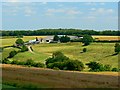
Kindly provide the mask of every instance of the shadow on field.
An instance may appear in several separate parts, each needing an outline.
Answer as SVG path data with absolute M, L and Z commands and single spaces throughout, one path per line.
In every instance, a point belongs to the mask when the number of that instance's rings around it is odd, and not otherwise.
M 115 54 L 104 56 L 106 57 L 115 56 L 119 54 L 117 53 L 113 53 Z

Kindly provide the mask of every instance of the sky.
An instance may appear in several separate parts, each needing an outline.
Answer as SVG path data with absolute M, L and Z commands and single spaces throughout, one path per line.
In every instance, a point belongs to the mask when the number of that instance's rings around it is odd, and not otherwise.
M 0 10 L 0 12 L 3 12 L 0 15 L 2 14 L 2 23 L 0 23 L 3 26 L 1 27 L 0 28 L 2 30 L 33 30 L 49 28 L 70 28 L 81 29 L 86 30 L 84 29 L 95 30 L 118 30 L 118 2 L 17 2 L 17 0 L 13 0 L 10 2 L 2 2 L 1 1 L 0 6 L 2 6 L 2 10 Z

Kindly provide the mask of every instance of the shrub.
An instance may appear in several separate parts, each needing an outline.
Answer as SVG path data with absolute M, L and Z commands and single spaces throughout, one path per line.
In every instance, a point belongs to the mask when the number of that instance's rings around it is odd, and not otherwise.
M 32 59 L 28 59 L 25 63 L 25 65 L 30 65 L 30 66 L 34 65 L 34 61 Z
M 104 65 L 104 71 L 111 71 L 111 66 L 109 65 Z
M 3 52 L 4 48 L 2 47 L 0 47 L 0 52 Z
M 23 45 L 21 49 L 21 53 L 22 52 L 28 51 L 28 47 L 24 45 Z
M 88 50 L 85 48 L 83 48 L 83 52 L 86 52 Z
M 2 63 L 5 64 L 10 64 L 11 63 L 9 59 L 7 58 L 6 58 L 2 60 Z
M 35 67 L 39 67 L 44 68 L 45 66 L 45 64 L 38 62 L 39 63 L 34 63 L 33 67 L 34 66 Z
M 47 66 L 47 68 L 49 68 L 53 69 L 55 67 L 60 68 L 58 69 L 63 70 L 64 66 L 64 62 L 55 62 L 53 63 L 49 63 Z
M 26 62 L 19 61 L 17 64 L 18 65 L 25 65 Z
M 112 71 L 118 72 L 120 70 L 117 68 L 112 68 L 111 72 Z
M 52 58 L 50 58 L 46 59 L 46 65 L 50 63 L 58 62 L 62 62 L 68 60 L 69 60 L 69 58 L 65 56 L 64 55 L 64 54 L 58 51 L 56 52 L 54 52 L 52 56 Z
M 18 60 L 14 60 L 10 63 L 13 64 L 18 64 L 19 63 Z
M 85 64 L 89 66 L 88 67 L 91 69 L 88 71 L 96 71 L 94 72 L 101 71 L 111 71 L 111 66 L 109 65 L 105 65 L 95 62 L 92 62 Z
M 62 36 L 60 39 L 60 42 L 65 43 L 69 42 L 70 40 L 70 36 L 69 38 L 66 34 L 66 36 Z
M 84 65 L 81 61 L 75 60 L 70 60 L 66 61 L 64 65 L 64 69 L 69 70 L 82 71 L 84 69 Z
M 10 58 L 14 57 L 17 53 L 17 51 L 13 50 L 15 51 L 11 51 L 9 54 L 8 58 Z
M 88 35 L 84 35 L 82 39 L 82 43 L 83 42 L 85 46 L 91 44 L 89 43 L 93 42 L 93 40 L 92 36 Z
M 14 42 L 19 45 L 23 45 L 24 43 L 24 41 L 23 40 L 19 38 L 20 39 L 18 39 Z
M 120 47 L 119 43 L 115 43 L 115 47 L 114 45 L 115 49 L 114 50 L 116 54 L 117 52 L 117 55 L 120 51 Z
M 89 71 L 103 71 L 104 69 L 103 65 L 99 63 L 92 61 L 94 62 L 87 63 L 86 66 L 87 64 L 90 69 Z
M 59 39 L 60 39 L 58 35 L 55 35 L 53 39 L 53 41 L 59 41 Z
M 51 68 L 52 69 L 57 68 L 61 70 L 69 70 L 82 71 L 84 68 L 84 64 L 81 62 L 77 60 L 67 60 L 69 61 L 59 62 L 49 63 L 47 66 L 47 68 Z

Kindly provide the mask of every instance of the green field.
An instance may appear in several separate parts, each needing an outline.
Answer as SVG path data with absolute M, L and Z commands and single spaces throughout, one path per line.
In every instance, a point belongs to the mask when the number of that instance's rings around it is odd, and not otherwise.
M 29 51 L 21 53 L 19 53 L 11 59 L 17 60 L 24 61 L 28 59 L 31 59 L 35 61 L 39 61 L 44 63 L 46 58 L 51 57 L 52 53 L 56 51 L 60 51 L 64 53 L 64 54 L 70 58 L 75 60 L 76 59 L 82 61 L 85 65 L 88 62 L 92 61 L 96 61 L 101 63 L 104 64 L 108 64 L 112 66 L 113 67 L 118 67 L 118 55 L 113 55 L 114 53 L 114 47 L 115 43 L 92 43 L 91 45 L 87 46 L 82 46 L 82 43 L 76 42 L 78 43 L 73 42 L 75 43 L 54 43 L 56 44 L 51 43 L 47 44 L 48 43 L 40 44 L 32 45 L 32 47 L 34 51 L 33 51 L 34 53 L 29 52 Z M 17 38 L 8 38 L 6 39 L 1 39 L 3 43 L 2 44 L 3 46 L 7 46 L 15 44 L 14 43 Z M 8 56 L 10 51 L 14 49 L 17 50 L 19 49 L 13 48 L 5 48 L 2 55 L 3 55 L 3 59 L 4 58 Z M 24 37 L 23 39 L 26 41 L 31 39 L 32 37 L 33 39 L 36 38 L 32 36 L 30 37 Z M 87 48 L 87 52 L 83 53 L 82 54 L 82 50 L 83 48 Z

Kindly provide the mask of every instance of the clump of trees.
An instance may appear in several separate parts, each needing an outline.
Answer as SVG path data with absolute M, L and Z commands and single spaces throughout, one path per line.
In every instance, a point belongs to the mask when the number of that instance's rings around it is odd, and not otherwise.
M 58 51 L 56 52 L 54 52 L 52 56 L 52 58 L 50 58 L 46 59 L 46 64 L 47 68 L 56 69 L 65 70 L 69 70 L 82 71 L 84 69 L 84 65 L 81 61 L 75 60 L 71 60 L 62 53 Z
M 60 42 L 65 43 L 69 42 L 70 40 L 70 36 L 69 38 L 66 34 L 64 37 L 63 35 L 60 39 Z
M 24 43 L 24 41 L 20 38 L 18 38 L 15 43 L 19 45 L 23 45 Z
M 100 71 L 120 71 L 116 68 L 113 68 L 109 65 L 104 65 L 94 61 L 93 61 L 91 62 L 90 62 L 86 64 L 90 69 L 89 71 L 99 72 Z
M 70 41 L 70 37 L 67 36 L 67 35 L 60 37 L 58 35 L 54 35 L 53 40 L 54 41 L 60 41 L 62 43 L 66 43 Z
M 22 52 L 28 51 L 28 47 L 24 45 L 23 45 L 21 49 L 21 53 Z
M 90 45 L 91 42 L 93 42 L 93 40 L 92 36 L 88 35 L 84 35 L 82 39 L 82 43 L 84 43 L 84 46 Z
M 15 51 L 11 51 L 9 54 L 8 58 L 11 58 L 15 56 L 18 52 L 14 50 Z
M 115 43 L 115 47 L 114 45 L 115 49 L 114 50 L 116 55 L 117 54 L 120 52 L 120 44 L 119 43 Z
M 60 39 L 58 35 L 55 35 L 53 39 L 53 41 L 59 41 Z

